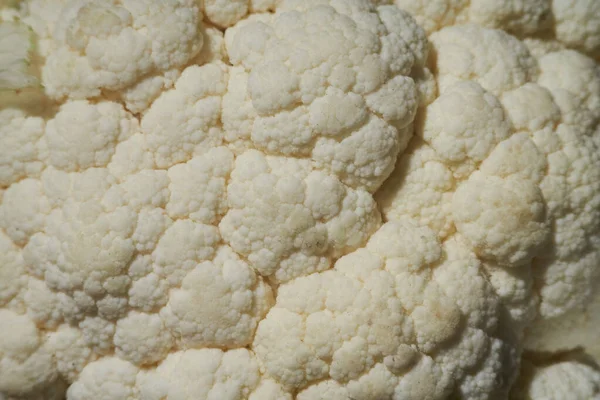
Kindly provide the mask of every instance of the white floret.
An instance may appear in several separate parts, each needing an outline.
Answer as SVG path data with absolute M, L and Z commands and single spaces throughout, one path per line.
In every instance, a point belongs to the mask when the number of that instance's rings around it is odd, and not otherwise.
M 69 388 L 67 392 L 67 400 L 85 400 L 89 399 L 106 400 L 129 400 L 134 398 L 134 390 L 138 369 L 133 365 L 116 357 L 106 357 L 89 364 L 84 368 L 79 377 Z
M 2 20 L 0 23 L 0 90 L 15 90 L 34 86 L 38 82 L 37 78 L 29 66 L 31 59 L 31 54 L 33 47 L 33 37 L 31 32 L 26 25 L 22 23 Z
M 204 154 L 193 158 L 185 164 L 179 164 L 170 168 L 168 172 L 170 183 L 169 189 L 171 194 L 166 209 L 171 218 L 181 218 L 186 217 L 196 222 L 211 224 L 217 222 L 227 210 L 227 205 L 225 198 L 227 181 L 233 168 L 233 155 L 227 148 L 219 147 L 208 151 Z
M 152 155 L 157 168 L 168 168 L 175 164 L 188 161 L 195 155 L 200 154 L 208 148 L 220 145 L 222 138 L 222 131 L 220 126 L 221 104 L 221 97 L 226 90 L 227 68 L 223 63 L 215 63 L 202 66 L 191 66 L 185 70 L 175 84 L 175 88 L 162 94 L 152 105 L 141 120 L 141 127 L 144 134 L 143 140 L 148 144 L 144 145 Z
M 65 171 L 74 172 L 93 167 L 105 167 L 111 159 L 118 143 L 125 140 L 139 129 L 137 120 L 117 103 L 109 102 L 103 102 L 92 104 L 86 101 L 73 101 L 63 104 L 55 117 L 46 124 L 46 131 L 39 144 L 41 158 L 48 165 Z
M 52 353 L 43 346 L 43 338 L 42 334 L 35 325 L 27 316 L 19 315 L 3 308 L 0 312 L 0 353 L 0 394 L 17 397 L 22 396 L 31 396 L 43 390 L 56 384 L 58 376 Z
M 314 171 L 308 161 L 282 157 L 265 157 L 262 153 L 253 150 L 244 153 L 236 159 L 235 165 L 227 191 L 229 210 L 219 225 L 223 238 L 234 250 L 247 257 L 251 264 L 262 275 L 271 277 L 277 281 L 283 281 L 328 268 L 332 258 L 348 252 L 362 245 L 370 234 L 378 227 L 380 217 L 374 201 L 369 193 L 362 190 L 354 190 L 344 185 L 336 178 L 321 171 Z
M 552 7 L 556 1 L 548 0 L 475 0 L 470 3 L 468 15 L 470 21 L 482 26 L 489 28 L 501 29 L 519 36 L 534 34 L 550 27 L 551 21 Z
M 203 37 L 198 4 L 191 0 L 170 0 L 157 3 L 145 0 L 123 2 L 90 0 L 71 0 L 63 6 L 52 33 L 55 49 L 50 51 L 42 72 L 43 82 L 48 94 L 56 99 L 98 97 L 104 91 L 119 91 L 134 84 L 145 75 L 157 71 L 161 72 L 182 67 L 200 52 L 203 44 Z
M 83 369 L 89 362 L 93 361 L 96 356 L 85 339 L 80 329 L 71 326 L 67 324 L 63 324 L 54 331 L 49 333 L 46 344 L 46 347 L 51 350 L 56 362 L 56 367 L 63 379 L 70 383 L 75 381 Z
M 568 46 L 579 50 L 588 54 L 592 57 L 597 58 L 600 54 L 600 5 L 597 1 L 591 0 L 577 0 L 573 1 L 565 0 L 552 0 L 552 10 L 555 21 L 555 34 L 557 39 Z
M 320 169 L 333 171 L 345 184 L 374 191 L 392 171 L 397 155 L 406 147 L 411 131 L 403 129 L 412 122 L 419 100 L 416 85 L 409 75 L 413 67 L 423 67 L 427 54 L 427 40 L 424 33 L 409 15 L 395 7 L 374 8 L 370 2 L 361 0 L 352 5 L 337 1 L 321 1 L 309 2 L 285 1 L 279 5 L 275 14 L 255 14 L 226 31 L 225 38 L 230 60 L 234 66 L 230 75 L 229 87 L 223 102 L 223 123 L 226 140 L 240 150 L 251 147 L 257 148 L 269 154 L 304 157 L 314 160 Z
M 173 339 L 171 333 L 166 329 L 165 325 L 159 316 L 155 314 L 148 314 L 131 312 L 124 318 L 119 320 L 116 325 L 114 340 L 117 355 L 121 358 L 131 362 L 136 365 L 152 364 L 165 358 L 173 344 Z
M 176 338 L 180 347 L 185 348 L 219 347 L 230 348 L 245 346 L 251 342 L 257 325 L 271 306 L 272 300 L 271 290 L 256 273 L 229 248 L 225 247 L 219 250 L 213 261 L 200 263 L 184 277 L 181 287 L 170 292 L 169 301 L 160 313 L 168 328 Z
M 443 249 L 432 231 L 409 220 L 401 220 L 384 224 L 371 238 L 367 246 L 339 259 L 334 269 L 300 278 L 279 286 L 276 304 L 259 325 L 253 347 L 269 374 L 291 390 L 299 390 L 300 399 L 356 398 L 365 400 L 376 394 L 381 398 L 394 398 L 402 393 L 402 398 L 419 399 L 423 398 L 442 399 L 458 393 L 473 393 L 473 398 L 485 398 L 485 393 L 506 394 L 514 378 L 514 370 L 504 367 L 517 364 L 517 354 L 510 335 L 501 338 L 497 325 L 499 314 L 497 298 L 481 272 L 481 265 L 467 247 L 455 244 Z M 456 272 L 469 269 L 468 279 Z
M 436 70 L 439 88 L 442 93 L 456 82 L 468 80 L 475 80 L 486 90 L 497 96 L 506 91 L 514 89 L 536 78 L 538 72 L 536 62 L 524 44 L 517 39 L 500 30 L 486 29 L 473 24 L 450 26 L 429 36 L 436 55 Z
M 503 179 L 495 176 L 486 176 L 480 173 L 474 173 L 467 181 L 458 187 L 453 197 L 453 216 L 457 230 L 468 242 L 477 254 L 484 259 L 508 266 L 516 266 L 529 262 L 538 254 L 550 235 L 550 228 L 548 224 L 543 196 L 539 186 L 529 180 L 516 178 Z
M 40 159 L 36 144 L 43 135 L 45 127 L 45 122 L 42 118 L 29 116 L 24 111 L 7 109 L 0 110 L 0 188 L 4 188 L 26 177 L 35 177 L 41 172 L 43 165 Z
M 0 225 L 15 244 L 22 246 L 26 245 L 30 237 L 35 234 L 40 232 L 45 224 L 46 218 L 50 212 L 51 208 L 40 181 L 36 179 L 31 179 L 27 178 L 17 183 L 12 185 L 3 193 L 2 202 L 0 205 Z
M 394 172 L 382 187 L 376 194 L 376 199 L 382 210 L 384 217 L 394 221 L 404 216 L 408 216 L 431 228 L 443 239 L 455 231 L 451 215 L 452 196 L 456 186 L 456 180 L 451 170 L 441 159 L 432 148 L 419 138 L 415 138 L 408 147 L 407 152 L 399 161 Z
M 252 392 L 248 400 L 293 400 L 292 394 L 286 391 L 279 383 L 272 379 L 267 379 L 263 378 L 260 383 L 258 387 Z
M 260 379 L 259 366 L 252 352 L 245 349 L 240 349 L 225 351 L 217 349 L 192 349 L 172 353 L 153 370 L 141 372 L 138 376 L 136 386 L 140 397 L 146 400 L 202 400 L 223 399 L 240 400 L 247 399 L 251 392 L 258 386 Z M 272 400 L 267 397 L 265 400 Z
M 3 231 L 0 231 L 0 305 L 3 307 L 10 307 L 11 302 L 15 300 L 19 302 L 18 298 L 21 291 L 26 287 L 27 283 L 25 275 L 24 262 L 22 254 L 20 250 Z
M 221 239 L 217 227 L 196 223 L 190 220 L 184 219 L 175 222 L 164 232 L 152 253 L 152 269 L 158 276 L 160 280 L 164 280 L 168 285 L 178 286 L 189 271 L 195 268 L 200 262 L 211 260 L 214 256 Z
M 500 103 L 497 98 L 484 90 L 476 83 L 470 81 L 458 83 L 445 89 L 441 96 L 428 106 L 426 115 L 423 121 L 423 128 L 422 137 L 435 151 L 439 158 L 454 171 L 454 175 L 460 179 L 471 174 L 490 153 L 495 146 L 510 135 L 510 126 Z
M 586 399 L 595 400 L 600 399 L 600 371 L 595 365 L 590 365 L 583 360 L 578 360 L 576 355 L 571 358 L 567 355 L 564 359 L 533 361 L 525 359 L 521 376 L 513 391 L 514 400 L 537 399 Z

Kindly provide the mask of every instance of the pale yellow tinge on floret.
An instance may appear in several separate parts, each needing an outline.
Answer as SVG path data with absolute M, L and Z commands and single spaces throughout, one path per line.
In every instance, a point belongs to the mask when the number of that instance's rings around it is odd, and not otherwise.
M 31 30 L 25 25 L 19 22 L 5 21 L 0 21 L 0 90 L 13 90 L 31 87 L 37 84 L 38 80 L 31 70 L 30 66 L 31 60 L 31 53 L 33 49 L 33 38 Z

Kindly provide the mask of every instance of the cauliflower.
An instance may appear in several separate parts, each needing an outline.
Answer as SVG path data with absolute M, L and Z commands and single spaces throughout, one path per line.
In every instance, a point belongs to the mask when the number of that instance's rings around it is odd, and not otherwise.
M 600 56 L 600 31 L 598 27 L 600 20 L 600 3 L 594 0 L 425 0 L 375 0 L 379 3 L 391 3 L 411 13 L 420 25 L 430 34 L 445 27 L 471 22 L 485 28 L 501 29 L 519 37 L 529 39 L 536 42 L 540 39 L 544 42 L 552 42 L 557 45 L 576 49 L 597 60 Z
M 227 94 L 223 98 L 223 122 L 225 140 L 241 150 L 254 147 L 268 154 L 307 158 L 318 168 L 334 174 L 350 187 L 365 188 L 373 193 L 392 171 L 398 153 L 404 149 L 410 137 L 410 131 L 406 129 L 414 117 L 418 103 L 418 92 L 414 80 L 409 76 L 413 68 L 422 67 L 427 56 L 426 36 L 408 14 L 394 7 L 373 8 L 366 2 L 349 3 L 338 1 L 327 2 L 312 0 L 283 2 L 278 14 L 256 14 L 227 30 L 225 38 L 229 58 L 232 64 Z M 331 39 L 323 41 L 324 35 Z
M 0 90 L 13 89 L 18 89 L 34 85 L 37 81 L 36 77 L 29 70 L 29 66 L 31 55 L 32 40 L 30 31 L 26 25 L 16 22 L 0 22 L 0 54 L 1 58 L 0 71 Z
M 42 74 L 47 93 L 58 99 L 68 97 L 75 98 L 100 96 L 102 90 L 118 91 L 134 84 L 143 76 L 154 71 L 164 71 L 182 66 L 200 51 L 203 38 L 198 10 L 193 1 L 183 0 L 166 1 L 158 3 L 144 0 L 138 1 L 115 1 L 105 2 L 84 0 L 67 2 L 51 34 L 57 47 L 48 55 Z
M 464 244 L 458 241 L 448 241 L 443 247 L 434 232 L 408 219 L 384 224 L 371 238 L 365 248 L 340 258 L 332 270 L 297 279 L 279 287 L 276 303 L 259 326 L 253 346 L 269 374 L 289 388 L 299 389 L 298 399 L 369 398 L 446 399 L 450 394 L 471 400 L 505 395 L 514 377 L 510 368 L 497 368 L 501 364 L 507 366 L 518 363 L 516 344 L 499 329 L 499 301 L 483 274 L 482 266 Z M 469 274 L 468 280 L 458 281 L 455 274 Z
M 434 229 L 442 240 L 459 234 L 486 265 L 487 271 L 516 321 L 523 327 L 536 315 L 539 321 L 529 328 L 538 333 L 533 342 L 542 343 L 544 331 L 551 335 L 552 330 L 534 328 L 538 323 L 548 327 L 552 319 L 564 317 L 585 305 L 596 289 L 599 275 L 600 171 L 598 124 L 599 120 L 600 68 L 593 60 L 572 50 L 559 50 L 534 58 L 521 42 L 503 32 L 468 24 L 444 28 L 430 36 L 436 56 L 433 68 L 441 93 L 435 101 L 421 111 L 416 124 L 416 138 L 388 182 L 378 193 L 377 201 L 383 206 L 384 217 L 392 220 L 408 214 Z M 474 41 L 476 31 L 477 37 L 490 39 L 486 47 Z M 520 271 L 502 271 L 498 268 L 524 268 Z M 576 342 L 559 346 L 569 348 L 578 346 Z M 502 54 L 502 62 L 495 61 Z
M 309 163 L 289 158 L 265 156 L 254 150 L 250 150 L 237 157 L 227 192 L 230 208 L 219 225 L 223 238 L 237 251 L 246 257 L 262 275 L 271 277 L 278 282 L 283 281 L 329 268 L 332 260 L 365 242 L 369 235 L 375 231 L 380 222 L 380 216 L 372 197 L 367 191 L 350 189 L 334 177 L 318 170 L 312 170 Z
M 163 91 L 172 88 L 183 69 L 190 64 L 203 64 L 223 57 L 222 34 L 208 24 L 203 24 L 199 6 L 197 0 L 173 0 L 157 2 L 150 0 L 131 1 L 67 0 L 30 0 L 21 5 L 19 17 L 38 34 L 40 53 L 46 58 L 40 74 L 47 95 L 56 100 L 71 99 L 75 100 L 113 98 L 124 103 L 132 113 L 143 113 Z
M 600 80 L 597 2 L 589 0 L 432 0 L 26 0 L 0 3 L 0 373 L 0 400 L 391 400 L 594 399 L 599 397 L 600 199 Z
M 512 398 L 516 400 L 533 399 L 564 399 L 568 398 L 587 399 L 600 399 L 600 371 L 578 354 L 564 354 L 555 359 L 546 359 L 533 356 L 523 362 L 523 372 L 513 391 Z

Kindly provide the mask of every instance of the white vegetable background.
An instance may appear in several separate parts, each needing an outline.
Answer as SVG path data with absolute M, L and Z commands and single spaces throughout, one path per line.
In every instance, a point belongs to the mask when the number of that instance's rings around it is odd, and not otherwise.
M 579 400 L 600 399 L 600 47 L 600 2 L 593 0 L 25 0 L 0 3 L 0 400 L 425 400 L 444 399 Z

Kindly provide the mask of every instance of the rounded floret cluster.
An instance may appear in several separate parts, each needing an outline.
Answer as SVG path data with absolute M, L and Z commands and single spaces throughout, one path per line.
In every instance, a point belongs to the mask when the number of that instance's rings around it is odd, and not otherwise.
M 598 331 L 600 327 L 600 29 L 598 1 L 387 0 L 26 0 L 0 4 L 0 290 L 0 399 L 14 400 L 393 400 L 597 398 L 600 394 Z

